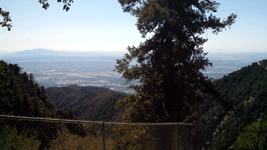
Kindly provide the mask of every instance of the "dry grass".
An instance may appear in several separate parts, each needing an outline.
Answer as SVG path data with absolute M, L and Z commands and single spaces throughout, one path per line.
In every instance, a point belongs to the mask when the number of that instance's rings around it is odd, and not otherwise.
M 67 131 L 62 131 L 64 132 L 60 132 L 58 137 L 50 143 L 51 145 L 51 150 L 90 150 L 94 150 L 103 149 L 103 140 L 102 136 L 97 136 L 89 135 L 85 137 L 81 137 L 77 135 L 72 134 Z M 108 138 L 106 138 L 105 140 L 106 146 L 106 150 L 112 150 L 113 146 L 113 140 Z

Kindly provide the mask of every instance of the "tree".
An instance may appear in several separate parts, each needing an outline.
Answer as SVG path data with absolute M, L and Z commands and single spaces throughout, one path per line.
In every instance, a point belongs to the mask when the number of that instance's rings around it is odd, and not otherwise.
M 3 27 L 7 27 L 8 31 L 10 31 L 12 26 L 10 22 L 11 22 L 11 17 L 9 16 L 9 12 L 7 11 L 2 10 L 1 6 L 0 9 L 0 14 L 3 18 L 3 22 L 0 22 L 0 25 Z
M 10 12 L 2 10 L 1 6 L 0 8 L 0 14 L 3 18 L 3 22 L 0 22 L 0 25 L 3 27 L 7 27 L 8 31 L 11 31 L 11 27 L 13 27 L 11 21 L 12 21 L 11 19 Z M 63 2 L 64 3 L 63 10 L 66 10 L 67 13 L 70 8 L 71 4 L 72 3 L 75 1 L 71 0 L 57 0 L 58 4 L 59 3 Z M 50 5 L 49 6 L 48 0 L 38 0 L 38 1 L 42 6 L 42 8 L 46 10 L 47 9 L 48 9 Z
M 126 79 L 126 84 L 133 80 L 138 80 L 142 84 L 136 85 L 130 85 L 137 93 L 128 97 L 120 102 L 120 104 L 128 104 L 130 107 L 124 119 L 129 122 L 181 122 L 188 116 L 192 115 L 195 111 L 197 103 L 201 100 L 201 95 L 210 94 L 220 97 L 209 79 L 202 74 L 201 71 L 212 65 L 205 56 L 208 54 L 203 51 L 203 44 L 208 40 L 200 36 L 209 28 L 215 34 L 219 33 L 228 26 L 229 27 L 234 23 L 237 15 L 231 14 L 223 21 L 214 15 L 219 5 L 217 2 L 208 0 L 151 0 L 119 0 L 124 12 L 128 12 L 137 18 L 137 27 L 144 38 L 149 33 L 153 33 L 152 37 L 148 39 L 137 47 L 133 46 L 127 48 L 129 53 L 124 55 L 124 59 L 117 60 L 116 71 L 122 73 L 122 77 Z M 137 60 L 137 65 L 130 65 L 131 60 Z
M 71 3 L 75 2 L 72 0 L 58 0 L 56 1 L 60 3 L 63 2 L 64 3 L 63 10 L 69 11 L 68 10 L 71 8 L 68 6 L 71 6 Z M 38 0 L 39 3 L 42 4 L 42 8 L 46 10 L 50 5 L 49 6 L 48 0 Z

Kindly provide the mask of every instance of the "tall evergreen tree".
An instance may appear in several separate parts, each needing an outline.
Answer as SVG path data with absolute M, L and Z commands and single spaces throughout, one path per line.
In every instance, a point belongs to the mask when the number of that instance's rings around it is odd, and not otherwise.
M 141 84 L 129 86 L 138 93 L 134 96 L 130 96 L 119 102 L 129 104 L 130 108 L 125 117 L 126 121 L 133 122 L 164 122 L 183 121 L 187 116 L 192 115 L 195 110 L 197 104 L 200 100 L 200 94 L 211 94 L 218 96 L 210 82 L 200 71 L 212 65 L 205 56 L 208 54 L 203 51 L 203 44 L 208 40 L 200 36 L 208 29 L 211 29 L 213 33 L 217 34 L 227 27 L 233 24 L 237 15 L 231 13 L 224 21 L 214 15 L 217 10 L 219 3 L 209 0 L 129 0 L 118 0 L 122 6 L 124 11 L 130 13 L 137 18 L 137 27 L 144 38 L 148 33 L 152 33 L 151 37 L 137 47 L 133 46 L 127 48 L 129 53 L 124 55 L 123 59 L 117 61 L 116 70 L 125 78 L 127 83 L 138 78 Z M 130 61 L 137 59 L 137 65 L 130 65 Z

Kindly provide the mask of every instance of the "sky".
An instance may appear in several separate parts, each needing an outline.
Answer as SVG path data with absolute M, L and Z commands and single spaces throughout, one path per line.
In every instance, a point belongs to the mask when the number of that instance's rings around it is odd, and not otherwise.
M 63 3 L 57 3 L 57 0 L 49 0 L 50 6 L 47 10 L 42 9 L 42 5 L 38 3 L 38 0 L 0 0 L 0 7 L 4 10 L 10 12 L 13 27 L 9 32 L 6 28 L 0 27 L 0 51 L 11 52 L 34 49 L 39 48 L 64 51 L 123 51 L 127 52 L 126 48 L 133 45 L 137 46 L 145 40 L 138 31 L 136 25 L 136 18 L 128 13 L 124 13 L 120 5 L 117 0 L 75 0 L 68 12 L 62 11 Z M 232 25 L 231 29 L 227 29 L 217 35 L 212 34 L 209 30 L 202 36 L 208 38 L 208 42 L 204 44 L 204 51 L 212 53 L 215 52 L 267 52 L 267 0 L 216 0 L 221 4 L 218 9 L 216 16 L 226 18 L 229 14 L 234 13 L 238 15 L 236 23 Z

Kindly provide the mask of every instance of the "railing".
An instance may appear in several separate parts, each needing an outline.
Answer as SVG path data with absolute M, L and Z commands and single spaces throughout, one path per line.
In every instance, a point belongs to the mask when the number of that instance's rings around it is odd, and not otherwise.
M 125 123 L 105 122 L 93 121 L 73 120 L 42 118 L 0 115 L 0 147 L 5 147 L 5 149 L 61 149 L 69 150 L 76 149 L 98 149 L 102 150 L 121 149 L 142 149 L 151 150 L 158 149 L 183 150 L 194 149 L 197 145 L 194 143 L 190 143 L 194 126 L 192 124 L 184 123 Z
M 199 150 L 204 148 L 209 150 L 214 148 L 213 144 L 220 143 L 219 138 L 209 139 L 207 140 L 203 134 L 205 129 L 196 126 L 192 124 L 184 123 L 124 123 L 106 122 L 94 121 L 74 120 L 28 117 L 16 116 L 0 115 L 0 149 L 8 150 L 10 149 L 29 150 L 27 149 L 54 150 L 86 150 L 90 149 L 93 150 L 130 150 L 134 149 L 151 150 Z M 213 127 L 205 127 L 210 129 L 209 135 L 211 133 L 216 134 L 226 132 L 238 134 L 239 131 L 241 139 L 241 146 L 249 146 L 254 149 L 267 149 L 267 131 L 262 128 L 267 125 L 266 123 L 260 123 L 260 131 L 252 130 L 242 130 L 224 129 L 215 127 L 217 131 L 213 132 Z M 235 149 L 239 146 L 234 145 L 229 148 Z M 247 139 L 250 135 L 251 139 Z

